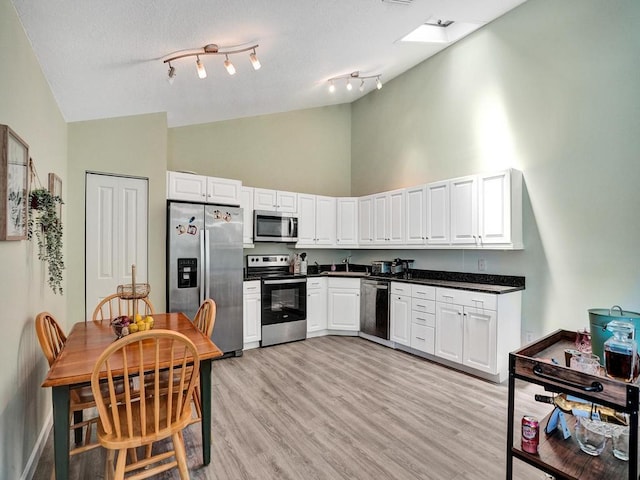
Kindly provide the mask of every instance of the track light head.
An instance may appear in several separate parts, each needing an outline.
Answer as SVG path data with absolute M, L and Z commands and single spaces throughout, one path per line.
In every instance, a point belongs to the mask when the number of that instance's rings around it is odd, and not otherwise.
M 334 80 L 330 80 L 329 85 L 329 91 L 330 93 L 334 93 L 335 91 L 335 85 L 333 81 Z
M 200 79 L 203 79 L 207 77 L 206 69 L 205 68 L 201 61 L 200 60 L 198 55 L 197 57 L 196 65 L 197 67 L 197 72 Z
M 351 91 L 353 87 L 350 80 L 347 80 L 346 89 L 349 91 Z
M 168 78 L 168 82 L 171 86 L 173 84 L 176 74 L 175 67 L 173 67 L 169 62 Z
M 363 92 L 365 88 L 365 83 L 364 79 L 362 79 L 360 85 L 359 89 L 361 93 L 362 92 Z
M 376 87 L 378 90 L 382 89 L 382 83 L 379 76 L 377 76 L 376 79 Z
M 226 55 L 226 58 L 224 62 L 224 65 L 229 75 L 234 75 L 236 72 L 236 70 L 234 66 L 229 60 L 228 55 Z
M 256 55 L 255 48 L 254 48 L 252 53 L 250 55 L 250 60 L 254 70 L 258 70 L 261 68 L 261 64 Z

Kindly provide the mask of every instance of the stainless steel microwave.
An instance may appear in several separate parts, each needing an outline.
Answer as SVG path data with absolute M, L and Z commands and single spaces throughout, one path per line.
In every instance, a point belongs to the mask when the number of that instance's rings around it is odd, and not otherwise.
M 273 242 L 282 242 L 293 243 L 298 241 L 298 219 L 296 214 L 284 212 L 268 211 L 259 211 L 257 209 L 254 213 L 254 241 Z

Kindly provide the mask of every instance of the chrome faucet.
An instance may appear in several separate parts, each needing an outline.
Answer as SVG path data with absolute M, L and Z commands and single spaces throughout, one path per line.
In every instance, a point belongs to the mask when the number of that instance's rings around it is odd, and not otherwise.
M 351 256 L 350 254 L 349 256 L 348 256 L 342 260 L 342 264 L 343 262 L 345 265 L 345 271 L 348 272 L 349 272 L 349 263 Z

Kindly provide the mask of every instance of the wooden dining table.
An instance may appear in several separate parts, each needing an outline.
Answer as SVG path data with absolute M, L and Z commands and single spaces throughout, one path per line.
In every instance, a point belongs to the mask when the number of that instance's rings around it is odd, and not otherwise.
M 69 471 L 70 391 L 74 388 L 90 385 L 91 374 L 98 357 L 106 348 L 117 339 L 108 321 L 100 322 L 89 321 L 76 323 L 68 335 L 64 347 L 52 365 L 42 387 L 52 387 L 55 473 L 57 480 L 68 480 Z M 201 426 L 202 430 L 203 463 L 208 466 L 211 456 L 211 372 L 212 360 L 224 355 L 212 341 L 198 330 L 187 316 L 182 313 L 154 314 L 154 329 L 166 329 L 182 333 L 194 343 L 200 356 L 200 376 L 202 412 Z M 144 356 L 153 359 L 153 355 Z

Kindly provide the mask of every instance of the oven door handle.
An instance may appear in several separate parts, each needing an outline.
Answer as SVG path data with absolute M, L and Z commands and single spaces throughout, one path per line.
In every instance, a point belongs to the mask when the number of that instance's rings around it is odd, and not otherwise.
M 285 284 L 302 283 L 306 283 L 306 279 L 281 279 L 277 280 L 263 280 L 263 284 L 268 285 Z

